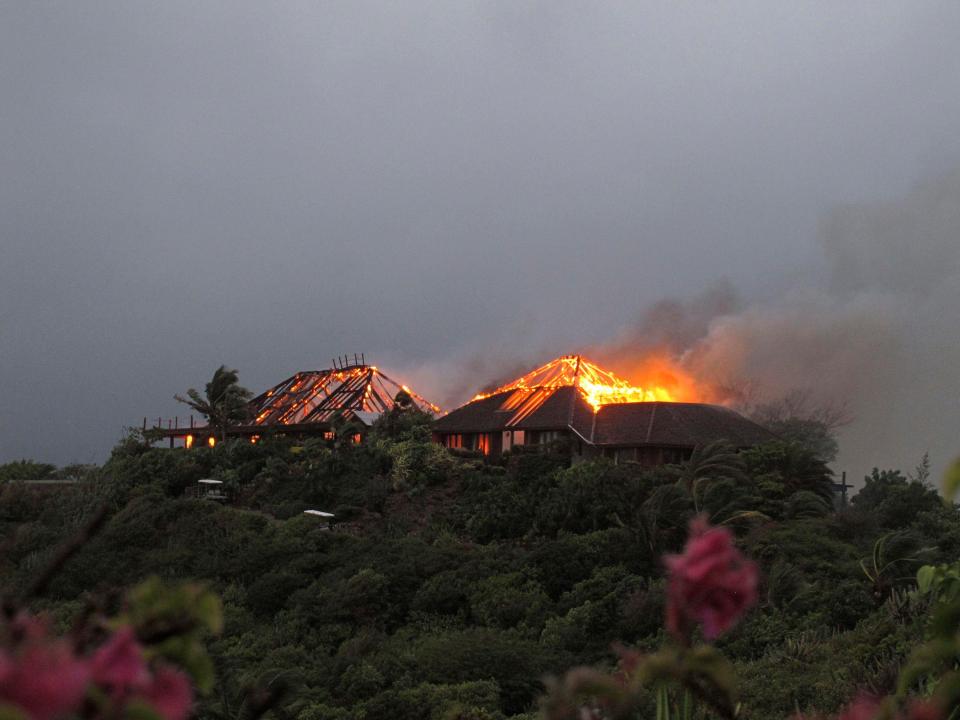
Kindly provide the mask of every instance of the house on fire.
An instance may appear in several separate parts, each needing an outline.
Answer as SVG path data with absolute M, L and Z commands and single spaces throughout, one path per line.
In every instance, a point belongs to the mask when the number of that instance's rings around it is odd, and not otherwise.
M 429 402 L 405 385 L 397 383 L 377 368 L 354 356 L 352 364 L 348 357 L 333 362 L 333 367 L 322 370 L 300 371 L 249 401 L 246 423 L 226 429 L 227 436 L 250 438 L 254 442 L 263 435 L 270 432 L 301 436 L 331 435 L 336 418 L 355 422 L 359 430 L 354 440 L 359 442 L 365 430 L 383 413 L 391 409 L 399 393 L 405 393 L 415 407 L 433 415 L 439 415 L 441 409 Z M 158 427 L 160 435 L 170 439 L 171 447 L 178 441 L 185 447 L 201 444 L 214 445 L 218 439 L 217 431 L 208 426 L 194 426 L 192 420 L 186 427 L 179 427 L 179 423 L 168 422 L 168 427 Z
M 485 394 L 478 395 L 467 404 L 438 419 L 434 425 L 434 439 L 448 448 L 472 449 L 494 457 L 518 445 L 540 445 L 563 439 L 568 443 L 574 462 L 598 456 L 610 457 L 617 462 L 634 461 L 647 465 L 681 461 L 689 457 L 695 447 L 723 439 L 738 449 L 753 446 L 776 438 L 771 432 L 730 409 L 708 404 L 660 401 L 654 394 L 635 387 L 579 356 L 567 356 L 558 358 L 510 383 Z

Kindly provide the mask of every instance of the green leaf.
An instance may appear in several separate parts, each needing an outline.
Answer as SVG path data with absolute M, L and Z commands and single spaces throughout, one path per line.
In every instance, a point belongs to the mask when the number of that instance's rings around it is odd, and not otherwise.
M 960 488 L 960 458 L 949 467 L 944 477 L 943 484 L 943 490 L 944 500 L 948 505 L 953 503 L 954 499 Z
M 124 716 L 129 720 L 163 720 L 162 716 L 152 705 L 141 699 L 135 698 L 126 704 L 124 711 Z
M 713 645 L 701 645 L 694 648 L 687 654 L 686 665 L 689 672 L 695 673 L 706 679 L 732 703 L 736 690 L 736 675 L 732 665 Z
M 938 683 L 934 692 L 934 697 L 942 708 L 955 708 L 960 702 L 960 674 L 956 671 L 945 673 Z
M 177 665 L 186 670 L 199 690 L 205 694 L 212 690 L 214 681 L 214 669 L 213 664 L 202 643 L 193 638 L 182 636 L 176 636 L 168 639 L 155 647 L 156 652 L 165 659 Z
M 935 566 L 926 565 L 917 570 L 917 579 L 918 589 L 922 594 L 926 594 L 930 592 L 937 570 Z
M 27 714 L 22 710 L 16 706 L 6 703 L 0 703 L 0 720 L 28 720 Z
M 913 651 L 901 672 L 898 684 L 898 695 L 904 696 L 921 679 L 940 670 L 944 667 L 952 664 L 958 652 L 957 643 L 951 640 L 934 640 L 918 647 Z
M 636 672 L 636 676 L 642 686 L 657 683 L 677 680 L 684 673 L 684 666 L 680 654 L 673 648 L 668 646 L 653 654 L 645 655 Z
M 129 595 L 128 614 L 140 637 L 166 634 L 172 632 L 179 634 L 197 634 L 203 631 L 218 633 L 222 631 L 222 608 L 218 596 L 200 585 L 191 583 L 167 586 L 154 576 L 134 588 Z
M 951 638 L 955 635 L 960 624 L 960 603 L 954 602 L 940 604 L 934 611 L 931 623 L 931 632 L 934 637 L 945 638 Z
M 195 603 L 195 612 L 196 616 L 207 630 L 214 634 L 220 634 L 223 628 L 222 605 L 220 599 L 215 593 L 208 591 L 201 591 L 196 598 Z

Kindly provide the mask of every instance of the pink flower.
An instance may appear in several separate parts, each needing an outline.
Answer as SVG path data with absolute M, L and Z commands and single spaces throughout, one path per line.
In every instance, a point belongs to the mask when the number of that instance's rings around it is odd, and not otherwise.
M 943 714 L 939 706 L 930 701 L 921 701 L 915 700 L 909 705 L 907 714 L 908 720 L 941 720 Z
M 0 701 L 19 706 L 32 720 L 47 720 L 68 714 L 77 709 L 85 695 L 90 676 L 86 663 L 76 657 L 68 643 L 61 641 L 42 642 L 31 638 L 30 642 L 14 656 L 3 653 L 0 657 Z
M 756 601 L 757 593 L 758 571 L 756 565 L 747 559 L 735 548 L 731 533 L 726 528 L 711 528 L 704 517 L 697 517 L 690 523 L 690 534 L 682 555 L 666 556 L 665 561 L 669 575 L 666 624 L 669 630 L 677 637 L 687 638 L 692 623 L 701 622 L 706 639 L 713 639 L 732 627 Z
M 91 664 L 92 678 L 98 684 L 118 694 L 123 694 L 130 690 L 142 687 L 149 681 L 149 675 L 143 657 L 143 652 L 136 639 L 134 631 L 131 627 L 125 627 L 113 635 L 109 640 L 94 653 Z
M 848 705 L 838 717 L 837 720 L 873 720 L 879 712 L 881 705 L 880 699 L 864 694 L 860 694 L 853 702 Z
M 161 666 L 156 669 L 152 682 L 139 694 L 166 720 L 185 720 L 188 716 L 192 707 L 193 697 L 192 688 L 189 681 L 183 673 L 165 666 Z

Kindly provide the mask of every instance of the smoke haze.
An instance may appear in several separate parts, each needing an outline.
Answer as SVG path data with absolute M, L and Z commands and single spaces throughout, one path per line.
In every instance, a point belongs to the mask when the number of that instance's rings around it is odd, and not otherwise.
M 613 366 L 625 357 L 666 349 L 691 375 L 717 388 L 746 388 L 761 399 L 773 400 L 801 390 L 816 406 L 848 406 L 853 420 L 842 432 L 838 469 L 854 468 L 861 476 L 870 466 L 912 468 L 928 450 L 936 471 L 960 452 L 960 346 L 957 339 L 960 316 L 960 169 L 918 185 L 904 198 L 873 204 L 865 203 L 833 209 L 821 225 L 826 271 L 824 277 L 811 276 L 786 288 L 781 295 L 750 303 L 738 298 L 728 282 L 691 299 L 659 301 L 616 341 L 593 350 Z
M 960 452 L 960 347 L 957 340 L 960 315 L 960 169 L 917 185 L 905 198 L 836 208 L 825 217 L 821 229 L 826 272 L 796 279 L 779 295 L 748 303 L 727 280 L 691 298 L 664 299 L 655 303 L 610 341 L 578 349 L 629 379 L 640 358 L 664 353 L 704 385 L 705 400 L 728 403 L 773 401 L 801 391 L 815 407 L 847 407 L 852 419 L 841 431 L 841 452 L 836 469 L 851 468 L 854 481 L 874 466 L 910 469 L 929 451 L 935 472 Z M 426 368 L 420 381 L 451 405 L 465 400 L 460 383 L 464 377 L 479 378 L 485 391 L 527 371 L 550 353 L 525 361 L 492 352 L 479 358 Z

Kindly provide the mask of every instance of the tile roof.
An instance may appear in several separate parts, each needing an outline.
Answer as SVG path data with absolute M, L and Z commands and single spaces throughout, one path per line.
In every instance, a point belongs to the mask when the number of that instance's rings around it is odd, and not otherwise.
M 558 358 L 499 388 L 489 395 L 482 395 L 435 421 L 434 430 L 439 433 L 486 433 L 507 430 L 572 430 L 584 440 L 598 446 L 616 447 L 657 446 L 693 447 L 722 439 L 737 447 L 745 447 L 775 439 L 775 435 L 729 408 L 705 404 L 658 401 L 656 392 L 635 387 L 579 356 L 571 355 Z
M 574 430 L 581 438 L 598 446 L 669 446 L 692 447 L 723 439 L 738 447 L 752 446 L 775 439 L 775 435 L 759 425 L 728 408 L 706 404 L 653 401 L 603 405 L 596 412 L 573 386 L 501 393 L 470 402 L 436 421 L 433 429 L 440 433 L 496 432 L 508 429 L 537 430 Z
M 601 407 L 597 413 L 593 443 L 604 446 L 640 446 L 644 445 L 692 447 L 723 439 L 736 447 L 746 447 L 777 439 L 773 433 L 729 408 L 707 404 L 662 402 L 642 402 L 638 403 L 614 404 Z
M 472 401 L 440 418 L 434 424 L 434 431 L 445 433 L 470 432 L 494 432 L 508 429 L 541 430 L 565 428 L 573 421 L 582 427 L 584 416 L 591 418 L 585 423 L 588 430 L 592 419 L 592 409 L 574 387 L 555 387 L 506 391 Z

